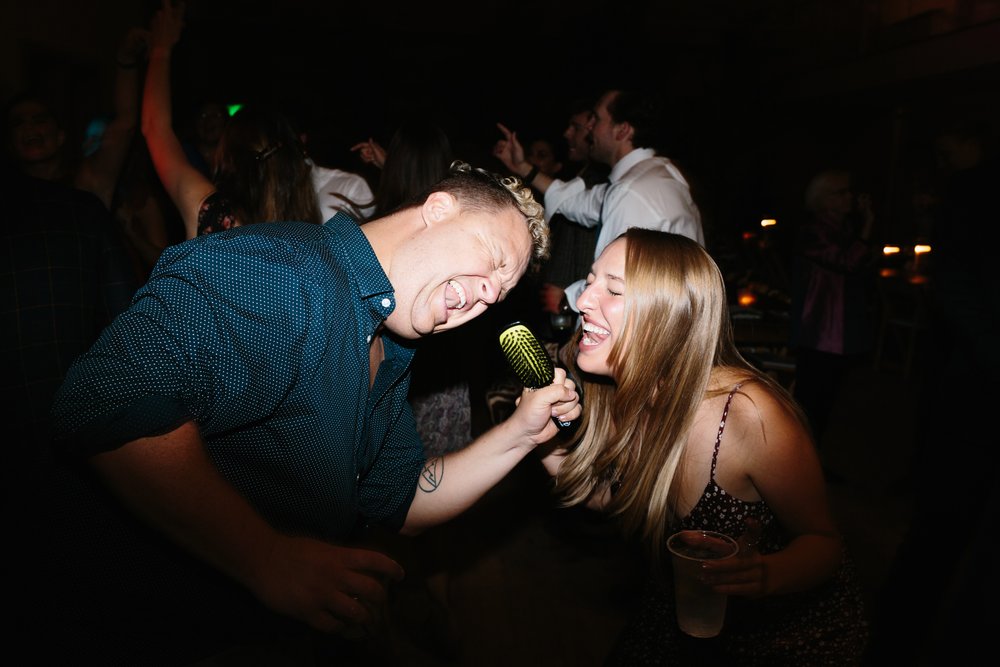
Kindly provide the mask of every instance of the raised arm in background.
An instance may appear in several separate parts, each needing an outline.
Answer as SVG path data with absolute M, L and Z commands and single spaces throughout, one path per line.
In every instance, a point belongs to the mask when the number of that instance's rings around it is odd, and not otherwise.
M 116 53 L 116 74 L 114 90 L 114 114 L 103 133 L 99 149 L 82 162 L 75 176 L 75 184 L 78 188 L 93 192 L 110 211 L 117 183 L 135 133 L 138 120 L 139 98 L 139 68 L 147 50 L 149 33 L 145 30 L 135 27 L 127 32 Z
M 158 10 L 151 22 L 148 70 L 144 87 L 142 111 L 142 130 L 156 171 L 166 191 L 179 211 L 184 224 L 186 238 L 194 238 L 197 234 L 198 211 L 203 200 L 215 190 L 215 185 L 190 163 L 173 128 L 170 85 L 170 61 L 173 48 L 180 38 L 183 28 L 184 2 L 172 6 L 169 0 L 164 0 L 162 8 Z

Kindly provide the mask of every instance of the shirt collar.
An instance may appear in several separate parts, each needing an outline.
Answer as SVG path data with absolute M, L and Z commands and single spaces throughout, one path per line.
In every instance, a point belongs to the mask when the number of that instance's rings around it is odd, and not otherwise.
M 343 212 L 339 212 L 323 225 L 337 240 L 343 248 L 347 260 L 351 266 L 360 298 L 367 301 L 372 308 L 380 314 L 383 319 L 391 313 L 395 306 L 394 290 L 369 242 L 354 218 Z
M 650 148 L 636 148 L 624 156 L 613 166 L 609 176 L 610 182 L 615 182 L 619 180 L 634 166 L 640 162 L 655 156 L 655 151 Z

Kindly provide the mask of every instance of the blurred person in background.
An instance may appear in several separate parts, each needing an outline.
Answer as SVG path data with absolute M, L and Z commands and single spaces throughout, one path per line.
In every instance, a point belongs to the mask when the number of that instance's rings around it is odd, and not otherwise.
M 804 196 L 805 217 L 799 226 L 793 248 L 791 327 L 790 341 L 795 355 L 795 376 L 794 395 L 808 417 L 817 444 L 821 447 L 828 425 L 831 410 L 846 375 L 853 367 L 866 359 L 874 344 L 874 331 L 871 313 L 873 302 L 876 254 L 872 252 L 872 236 L 875 218 L 868 195 L 854 193 L 852 173 L 847 170 L 832 168 L 816 173 L 808 184 Z M 828 470 L 831 479 L 836 474 Z

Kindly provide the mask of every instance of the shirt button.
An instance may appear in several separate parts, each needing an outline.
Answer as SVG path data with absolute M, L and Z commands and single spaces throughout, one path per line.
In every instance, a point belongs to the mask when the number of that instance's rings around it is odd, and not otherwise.
M 390 299 L 388 298 L 383 298 L 381 302 L 381 305 L 386 308 L 390 307 L 391 303 L 392 303 Z

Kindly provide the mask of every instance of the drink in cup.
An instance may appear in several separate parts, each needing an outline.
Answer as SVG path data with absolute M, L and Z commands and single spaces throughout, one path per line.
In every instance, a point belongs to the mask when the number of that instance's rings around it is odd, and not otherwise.
M 726 612 L 727 596 L 713 591 L 712 587 L 704 584 L 700 580 L 702 562 L 734 557 L 740 549 L 735 539 L 720 533 L 704 530 L 682 530 L 671 536 L 666 543 L 671 554 L 674 573 L 675 602 L 678 625 L 683 632 L 694 637 L 707 638 L 717 636 L 722 628 Z

